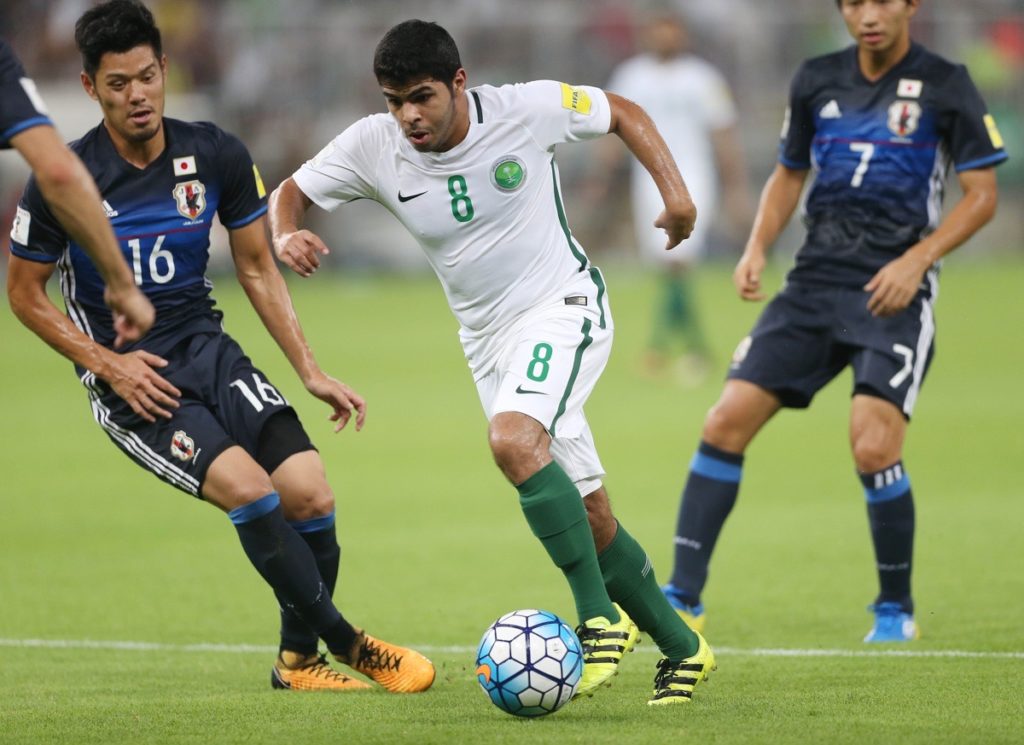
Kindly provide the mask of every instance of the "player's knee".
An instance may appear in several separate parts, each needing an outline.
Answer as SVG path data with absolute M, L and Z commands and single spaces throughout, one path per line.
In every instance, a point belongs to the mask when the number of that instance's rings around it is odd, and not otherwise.
M 705 419 L 702 435 L 703 440 L 713 446 L 731 452 L 740 452 L 745 445 L 745 435 L 744 420 L 742 412 L 722 401 L 718 401 L 708 412 Z
M 233 484 L 228 500 L 229 509 L 233 509 L 253 503 L 275 491 L 269 477 L 265 479 L 250 479 Z
M 518 419 L 504 418 L 499 415 L 491 423 L 489 430 L 489 445 L 496 463 L 510 478 L 514 478 L 512 472 L 528 467 L 527 465 L 542 455 L 540 451 L 541 445 L 537 436 L 530 428 L 519 426 Z
M 325 481 L 321 484 L 311 486 L 299 494 L 282 494 L 282 501 L 286 519 L 293 522 L 299 522 L 328 516 L 335 511 L 335 499 L 332 491 Z
M 884 438 L 875 436 L 868 432 L 855 438 L 852 444 L 852 453 L 858 471 L 862 473 L 875 473 L 888 467 L 900 459 L 900 453 L 889 444 Z
M 505 472 L 521 459 L 525 451 L 521 438 L 506 431 L 496 430 L 492 428 L 489 433 L 489 445 L 496 464 Z

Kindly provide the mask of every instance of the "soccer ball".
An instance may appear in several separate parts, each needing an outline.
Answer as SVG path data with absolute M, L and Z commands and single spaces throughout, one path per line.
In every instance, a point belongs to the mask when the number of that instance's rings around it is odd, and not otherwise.
M 542 610 L 528 609 L 509 612 L 497 619 L 486 631 L 479 645 L 476 662 L 477 680 L 495 706 L 512 715 L 526 717 L 540 717 L 556 711 L 572 698 L 581 679 L 583 668 L 582 650 L 578 638 L 571 628 L 555 614 Z

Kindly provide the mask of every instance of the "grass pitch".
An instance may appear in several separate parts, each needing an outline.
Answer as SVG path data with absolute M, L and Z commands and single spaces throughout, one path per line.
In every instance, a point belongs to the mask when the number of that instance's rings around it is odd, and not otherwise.
M 923 639 L 891 653 L 862 644 L 875 584 L 863 499 L 845 443 L 849 377 L 836 380 L 807 413 L 781 413 L 749 451 L 740 500 L 723 533 L 705 600 L 720 669 L 689 706 L 652 710 L 645 706 L 657 658 L 649 641 L 625 662 L 614 687 L 540 721 L 517 721 L 492 707 L 475 685 L 472 650 L 490 621 L 514 607 L 544 607 L 574 621 L 568 590 L 522 521 L 514 490 L 503 482 L 486 449 L 485 423 L 441 292 L 432 278 L 341 280 L 326 276 L 292 285 L 300 315 L 324 369 L 351 384 L 370 400 L 367 428 L 332 436 L 324 407 L 305 394 L 230 278 L 216 284 L 227 328 L 295 405 L 323 455 L 338 498 L 342 569 L 336 598 L 349 618 L 383 638 L 426 648 L 438 667 L 438 682 L 426 695 L 306 695 L 270 691 L 269 677 L 278 620 L 272 596 L 244 558 L 230 523 L 215 510 L 169 488 L 125 459 L 96 427 L 70 366 L 19 326 L 7 309 L 0 310 L 0 381 L 2 498 L 0 502 L 0 743 L 95 743 L 438 743 L 480 741 L 507 743 L 817 742 L 1024 742 L 1024 587 L 1020 543 L 1024 514 L 1020 483 L 1024 438 L 1020 426 L 1024 265 L 952 261 L 938 303 L 938 352 L 910 431 L 905 459 L 919 510 L 915 592 Z M 719 394 L 719 377 L 693 390 L 643 380 L 637 364 L 646 336 L 652 280 L 613 267 L 606 271 L 618 333 L 611 363 L 588 408 L 617 512 L 666 577 L 679 493 L 706 409 Z M 708 268 L 700 286 L 702 306 L 722 371 L 732 349 L 760 310 L 734 299 L 726 268 Z

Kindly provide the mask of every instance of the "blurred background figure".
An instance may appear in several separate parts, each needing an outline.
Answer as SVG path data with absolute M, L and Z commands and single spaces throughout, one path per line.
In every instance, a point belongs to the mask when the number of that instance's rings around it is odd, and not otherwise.
M 642 29 L 643 52 L 626 60 L 614 70 L 607 88 L 641 105 L 650 115 L 669 146 L 698 209 L 697 226 L 689 239 L 668 252 L 663 232 L 652 225 L 662 200 L 651 177 L 634 162 L 631 168 L 631 198 L 635 239 L 640 259 L 658 266 L 661 276 L 653 310 L 653 325 L 644 362 L 645 372 L 658 378 L 669 374 L 685 386 L 701 383 L 712 368 L 712 354 L 702 326 L 694 289 L 694 267 L 715 239 L 714 220 L 720 201 L 725 208 L 730 233 L 737 237 L 747 230 L 751 209 L 743 157 L 737 130 L 737 114 L 731 92 L 723 75 L 712 64 L 691 52 L 690 34 L 682 17 L 668 11 L 651 16 Z
M 774 159 L 782 114 L 781 93 L 800 60 L 849 42 L 830 0 L 640 0 L 593 0 L 583 5 L 576 0 L 400 0 L 290 0 L 149 0 L 171 55 L 168 83 L 169 106 L 184 120 L 214 120 L 247 143 L 270 190 L 302 164 L 308 142 L 331 138 L 337 125 L 386 110 L 366 62 L 382 33 L 399 19 L 417 16 L 441 23 L 460 39 L 463 56 L 474 73 L 469 85 L 548 77 L 605 88 L 617 66 L 646 47 L 647 21 L 663 8 L 685 13 L 694 50 L 723 74 L 734 91 L 735 125 L 742 137 L 751 185 L 764 183 Z M 916 37 L 951 59 L 969 64 L 998 121 L 1011 156 L 1024 150 L 1024 20 L 1020 0 L 928 0 L 914 20 Z M 71 26 L 93 0 L 3 0 L 0 4 L 0 32 L 31 71 L 59 131 L 68 139 L 78 138 L 99 121 L 91 102 L 81 96 Z M 634 263 L 627 192 L 614 182 L 603 199 L 591 199 L 596 143 L 560 152 L 560 177 L 567 197 L 565 208 L 579 238 L 614 281 Z M 353 272 L 430 273 L 421 251 L 387 212 L 368 202 L 349 209 L 344 225 L 317 225 L 334 248 L 326 267 Z M 1024 158 L 1012 157 L 1000 178 L 1002 209 L 987 230 L 989 241 L 974 244 L 957 261 L 995 255 L 1017 255 L 1024 242 L 1024 222 L 1018 218 L 1024 199 Z M 733 217 L 731 189 L 712 149 L 710 159 L 719 184 L 710 192 L 722 208 L 716 216 L 705 207 L 698 220 L 698 230 L 707 232 L 705 257 L 732 266 L 747 228 Z M 13 156 L 0 165 L 0 221 L 9 227 L 29 170 Z M 698 200 L 704 197 L 696 172 L 696 144 L 679 156 L 681 170 Z M 214 234 L 211 270 L 231 273 L 225 230 Z M 786 264 L 800 241 L 793 226 L 775 258 Z M 694 107 L 705 116 L 712 105 L 701 101 Z M 0 273 L 8 251 L 0 250 Z M 658 124 L 667 138 L 673 128 Z

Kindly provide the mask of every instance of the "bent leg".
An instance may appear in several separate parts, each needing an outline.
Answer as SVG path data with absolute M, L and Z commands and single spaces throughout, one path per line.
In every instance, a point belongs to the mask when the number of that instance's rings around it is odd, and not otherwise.
M 561 569 L 570 586 L 580 622 L 602 616 L 615 624 L 620 618 L 605 589 L 599 566 L 593 537 L 579 490 L 561 467 L 551 459 L 550 438 L 542 425 L 533 418 L 518 412 L 508 411 L 496 414 L 490 422 L 489 443 L 497 465 L 518 490 L 522 510 L 531 529 L 544 546 L 554 564 Z
M 773 394 L 754 384 L 741 380 L 728 380 L 720 398 L 707 415 L 699 447 L 691 462 L 689 474 L 682 494 L 675 537 L 674 567 L 668 591 L 679 605 L 697 608 L 700 604 L 700 595 L 706 583 L 710 559 L 721 530 L 736 501 L 742 472 L 743 453 L 754 437 L 779 409 L 781 404 Z
M 278 466 L 271 475 L 272 482 L 280 495 L 284 517 L 305 542 L 314 556 L 318 571 L 330 597 L 334 594 L 339 570 L 340 550 L 336 535 L 334 495 L 327 481 L 321 458 L 316 451 L 310 450 L 293 454 Z M 291 609 L 282 603 L 281 610 L 281 655 L 287 650 L 306 657 L 317 653 L 318 635 Z
M 241 447 L 233 446 L 222 452 L 210 466 L 202 490 L 204 498 L 224 510 L 235 526 L 244 550 L 253 565 L 274 591 L 282 605 L 292 610 L 325 641 L 333 654 L 345 656 L 350 654 L 356 633 L 334 606 L 323 582 L 310 549 L 285 519 L 278 494 L 274 489 L 270 476 Z
M 910 482 L 902 463 L 902 450 L 907 423 L 901 411 L 890 401 L 868 395 L 859 394 L 854 397 L 851 409 L 850 434 L 851 449 L 866 496 L 869 521 L 873 542 L 880 588 L 875 604 L 896 603 L 904 613 L 913 614 L 911 590 L 912 557 L 915 528 L 915 511 Z
M 593 532 L 599 548 L 598 559 L 605 586 L 612 601 L 618 604 L 637 625 L 640 630 L 648 633 L 666 657 L 676 662 L 695 654 L 700 646 L 699 637 L 688 627 L 674 610 L 660 589 L 649 556 L 639 544 L 613 516 L 606 489 L 602 487 L 585 497 L 584 502 Z

